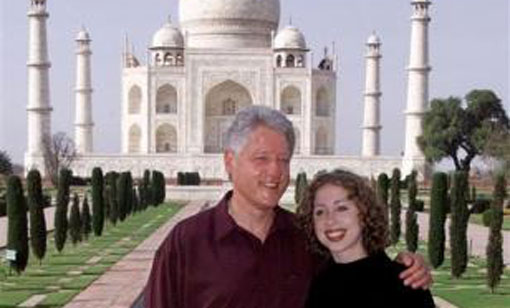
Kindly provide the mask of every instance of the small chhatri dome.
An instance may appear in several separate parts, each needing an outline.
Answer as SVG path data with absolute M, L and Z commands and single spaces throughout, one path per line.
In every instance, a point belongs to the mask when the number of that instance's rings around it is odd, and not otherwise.
M 82 27 L 82 28 L 78 33 L 76 37 L 76 41 L 90 41 L 90 36 L 85 27 Z
M 379 37 L 373 32 L 369 37 L 367 41 L 367 45 L 380 45 L 381 43 L 381 41 Z
M 304 35 L 295 26 L 289 25 L 282 30 L 278 33 L 275 39 L 274 45 L 274 49 L 298 49 L 305 50 L 307 49 Z
M 169 20 L 154 34 L 152 42 L 152 48 L 184 48 L 184 41 L 183 36 L 180 30 L 172 24 L 170 20 Z

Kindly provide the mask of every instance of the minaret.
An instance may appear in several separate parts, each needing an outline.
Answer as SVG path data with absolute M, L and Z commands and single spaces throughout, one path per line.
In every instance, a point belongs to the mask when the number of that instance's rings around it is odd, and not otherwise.
M 76 79 L 75 98 L 76 102 L 75 117 L 75 141 L 77 153 L 81 154 L 85 153 L 89 153 L 93 151 L 93 128 L 92 115 L 91 96 L 93 91 L 91 85 L 91 69 L 90 60 L 92 52 L 91 53 L 90 44 L 91 40 L 87 31 L 83 28 L 78 34 L 76 39 L 77 45 L 76 55 L 77 55 Z
M 25 169 L 37 168 L 44 173 L 44 165 L 43 160 L 44 144 L 51 142 L 51 117 L 52 107 L 50 106 L 49 71 L 50 65 L 48 55 L 46 21 L 49 16 L 46 10 L 46 0 L 31 0 L 27 14 L 29 23 L 28 58 L 27 64 L 28 72 L 28 105 L 27 103 L 28 141 L 27 150 L 25 156 Z
M 363 134 L 362 157 L 372 157 L 380 154 L 380 131 L 382 127 L 380 124 L 380 99 L 381 95 L 380 88 L 380 61 L 381 57 L 380 48 L 381 45 L 379 37 L 374 33 L 369 38 L 366 44 L 367 46 L 367 51 L 365 56 L 366 60 L 366 75 L 364 99 L 364 109 Z
M 405 133 L 405 147 L 402 165 L 402 173 L 404 176 L 411 173 L 413 169 L 417 170 L 421 175 L 425 175 L 425 171 L 426 164 L 424 155 L 418 145 L 417 138 L 422 135 L 422 121 L 424 113 L 428 107 L 428 78 L 431 67 L 429 66 L 428 35 L 428 26 L 430 19 L 428 13 L 428 9 L 431 3 L 429 0 L 415 0 L 411 2 L 413 8 L 410 50 L 410 60 L 408 70 L 408 84 L 407 103 L 405 113 L 406 122 Z

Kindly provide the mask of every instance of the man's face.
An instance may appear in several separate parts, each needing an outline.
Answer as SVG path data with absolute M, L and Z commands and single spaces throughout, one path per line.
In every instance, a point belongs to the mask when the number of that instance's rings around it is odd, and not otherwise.
M 227 171 L 230 175 L 233 183 L 234 199 L 241 206 L 248 206 L 263 210 L 266 209 L 273 209 L 278 203 L 289 183 L 289 177 L 290 153 L 287 142 L 284 136 L 278 132 L 266 126 L 261 125 L 256 128 L 248 137 L 244 145 L 236 156 L 231 150 L 226 152 L 224 158 Z

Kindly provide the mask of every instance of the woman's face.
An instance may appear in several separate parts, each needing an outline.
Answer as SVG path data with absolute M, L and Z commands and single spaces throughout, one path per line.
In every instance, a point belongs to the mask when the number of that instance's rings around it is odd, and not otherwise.
M 349 200 L 349 192 L 342 187 L 334 184 L 326 184 L 317 190 L 314 202 L 313 218 L 315 234 L 317 238 L 330 252 L 332 256 L 337 263 L 348 263 L 366 257 L 367 253 L 362 244 L 362 229 L 359 217 L 359 211 L 354 201 Z

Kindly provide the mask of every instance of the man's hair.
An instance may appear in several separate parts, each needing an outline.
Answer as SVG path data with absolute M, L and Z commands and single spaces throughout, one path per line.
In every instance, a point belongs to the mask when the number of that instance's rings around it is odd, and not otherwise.
M 226 141 L 224 145 L 224 151 L 230 150 L 237 154 L 245 144 L 248 137 L 258 126 L 265 126 L 278 132 L 284 136 L 287 142 L 291 156 L 294 150 L 295 142 L 295 133 L 291 122 L 280 112 L 268 107 L 257 105 L 242 108 L 236 115 L 232 123 L 226 133 Z
M 374 192 L 370 187 L 367 180 L 351 172 L 345 170 L 337 169 L 330 172 L 324 172 L 317 174 L 308 187 L 302 200 L 297 209 L 298 221 L 308 237 L 309 245 L 312 251 L 329 257 L 330 253 L 318 240 L 315 234 L 313 220 L 314 202 L 317 191 L 326 184 L 330 184 L 342 187 L 349 193 L 349 200 L 353 201 L 359 211 L 359 219 L 362 231 L 362 244 L 368 255 L 371 255 L 385 249 L 388 245 L 388 226 L 387 211 L 383 204 L 378 201 Z

